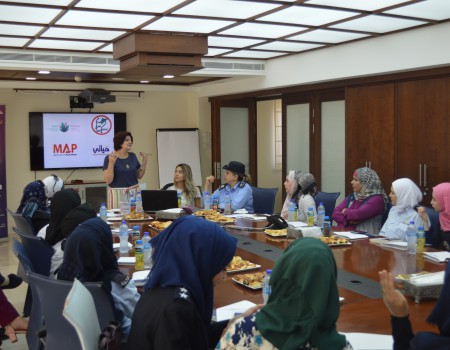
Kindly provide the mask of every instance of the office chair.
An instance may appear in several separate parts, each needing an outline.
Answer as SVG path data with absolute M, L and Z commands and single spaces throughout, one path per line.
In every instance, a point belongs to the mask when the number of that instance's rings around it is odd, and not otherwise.
M 332 214 L 334 210 L 336 205 L 336 201 L 340 194 L 340 192 L 330 192 L 332 193 L 318 191 L 315 196 L 315 200 L 316 206 L 317 208 L 319 206 L 320 202 L 322 202 L 325 208 L 325 216 L 329 216 L 331 221 L 332 221 Z
M 37 334 L 41 331 L 43 324 L 43 319 L 42 312 L 38 297 L 33 285 L 29 284 L 30 295 L 33 295 L 34 301 L 31 306 L 28 328 L 26 334 L 27 343 L 30 350 L 41 350 L 43 347 L 43 338 Z M 24 268 L 26 273 L 34 273 L 35 271 L 34 267 L 30 260 L 23 244 L 13 237 L 13 251 Z M 25 303 L 27 305 L 27 298 Z M 28 298 L 28 291 L 27 296 Z
M 166 190 L 170 187 L 174 185 L 174 183 L 168 183 L 162 187 L 161 190 Z
M 57 280 L 34 273 L 29 273 L 29 280 L 36 290 L 41 306 L 46 329 L 45 346 L 45 350 L 51 350 L 64 348 L 66 350 L 77 350 L 81 349 L 81 344 L 77 333 L 74 328 L 63 315 L 63 311 L 66 298 L 73 284 L 72 281 Z M 99 317 L 99 321 L 100 329 L 103 329 L 109 322 L 116 319 L 114 302 L 110 293 L 105 290 L 101 283 L 90 282 L 85 284 L 86 288 L 90 291 L 94 300 L 96 313 Z M 88 317 L 93 317 L 93 311 Z
M 386 208 L 384 212 L 382 218 L 381 225 L 382 227 L 388 218 L 389 214 L 389 213 L 392 207 L 392 204 L 389 200 L 386 204 Z
M 273 214 L 275 202 L 276 195 L 279 188 L 260 188 L 251 186 L 252 189 L 254 213 L 265 214 Z
M 75 279 L 68 295 L 65 301 L 63 311 L 63 315 L 68 322 L 74 327 L 81 345 L 81 350 L 98 350 L 99 346 L 99 337 L 101 333 L 98 317 L 95 307 L 95 303 L 92 295 L 89 291 L 79 280 Z
M 32 236 L 36 236 L 37 233 L 36 233 L 33 225 L 31 221 L 32 220 L 27 217 L 22 215 L 22 213 L 16 213 L 11 210 L 7 207 L 7 211 L 13 219 L 15 224 L 15 227 L 19 229 L 22 233 Z

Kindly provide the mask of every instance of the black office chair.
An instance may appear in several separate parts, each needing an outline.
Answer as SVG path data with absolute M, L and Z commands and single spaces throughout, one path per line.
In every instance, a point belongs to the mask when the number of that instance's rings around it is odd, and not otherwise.
M 330 193 L 326 192 L 322 192 L 318 191 L 315 196 L 315 200 L 316 206 L 317 208 L 319 206 L 320 202 L 322 202 L 325 208 L 325 216 L 329 216 L 331 221 L 332 219 L 332 214 L 334 210 L 336 205 L 336 201 L 340 194 L 340 192 L 334 192 Z
M 161 190 L 166 190 L 170 187 L 174 185 L 174 183 L 168 183 L 162 187 Z
M 18 213 L 14 212 L 8 208 L 7 207 L 7 211 L 13 219 L 15 224 L 15 227 L 19 229 L 22 233 L 32 236 L 36 236 L 37 233 L 36 233 L 33 225 L 30 218 L 27 217 L 22 215 L 22 213 Z
M 425 207 L 427 213 L 429 217 L 431 226 L 426 237 L 426 244 L 430 244 L 435 248 L 440 249 L 441 247 L 441 230 L 439 218 L 439 213 L 435 210 L 434 209 L 429 207 Z
M 273 214 L 275 202 L 276 195 L 279 188 L 260 188 L 251 186 L 252 189 L 254 213 L 265 214 Z
M 389 213 L 392 207 L 392 204 L 389 200 L 386 204 L 386 208 L 383 214 L 382 219 L 381 225 L 382 227 L 388 218 L 389 214 Z
M 41 307 L 46 330 L 45 345 L 46 350 L 60 349 L 71 350 L 80 350 L 81 346 L 79 338 L 74 328 L 63 315 L 63 310 L 66 298 L 73 284 L 72 281 L 57 280 L 34 273 L 29 273 L 29 278 L 30 282 L 36 290 Z M 99 321 L 100 328 L 103 329 L 111 321 L 116 320 L 115 307 L 111 294 L 104 289 L 101 283 L 90 282 L 84 284 L 93 296 Z
M 30 350 L 41 350 L 43 347 L 43 338 L 38 336 L 38 332 L 42 329 L 43 323 L 43 317 L 41 308 L 37 294 L 36 290 L 34 290 L 33 286 L 29 284 L 30 295 L 33 295 L 34 301 L 31 305 L 31 309 L 29 313 L 30 317 L 29 318 L 28 328 L 26 334 L 27 343 Z M 13 251 L 22 265 L 27 275 L 31 272 L 34 273 L 35 271 L 34 267 L 30 260 L 23 244 L 13 237 Z M 27 305 L 27 299 L 25 303 Z M 28 293 L 27 296 L 28 299 Z

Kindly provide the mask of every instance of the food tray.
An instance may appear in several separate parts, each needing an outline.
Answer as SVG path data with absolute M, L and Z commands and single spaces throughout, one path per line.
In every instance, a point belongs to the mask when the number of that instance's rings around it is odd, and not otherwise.
M 349 246 L 353 245 L 347 240 L 343 238 L 340 237 L 339 239 L 342 240 L 342 242 L 335 242 L 337 243 L 329 242 L 327 241 L 331 239 L 330 237 L 319 237 L 319 239 L 330 247 L 338 247 L 345 246 Z M 344 240 L 346 241 L 344 242 L 343 242 Z
M 264 233 L 271 237 L 280 238 L 287 237 L 287 229 L 282 229 L 280 230 L 265 230 Z M 281 231 L 280 233 L 272 232 L 274 231 Z
M 183 210 L 179 212 L 174 212 L 163 210 L 162 210 L 154 212 L 157 219 L 174 220 L 180 217 L 187 215 L 188 214 L 184 211 Z
M 247 285 L 237 280 L 234 277 L 232 278 L 233 282 L 234 282 L 244 287 L 254 290 L 258 290 L 262 289 L 262 283 L 261 286 L 253 286 Z
M 149 215 L 145 213 L 144 212 L 144 217 L 138 218 L 124 219 L 128 222 L 131 222 L 146 221 L 154 219 Z
M 441 293 L 443 286 L 443 284 L 423 286 L 418 286 L 413 284 L 408 281 L 404 280 L 403 283 L 404 288 L 403 289 L 403 293 L 406 295 L 410 295 L 414 297 L 415 303 L 420 303 L 422 298 L 438 298 Z
M 230 270 L 227 269 L 227 273 L 235 273 L 247 271 L 253 270 L 261 268 L 261 265 L 255 264 L 253 265 L 255 266 L 251 266 L 245 267 L 240 269 Z

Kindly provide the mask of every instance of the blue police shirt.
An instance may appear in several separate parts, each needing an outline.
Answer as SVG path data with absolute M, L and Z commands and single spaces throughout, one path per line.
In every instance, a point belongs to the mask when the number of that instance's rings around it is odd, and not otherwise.
M 219 197 L 219 207 L 224 210 L 225 206 L 225 199 L 226 195 L 229 195 L 231 200 L 231 207 L 233 211 L 244 208 L 250 213 L 254 213 L 253 204 L 253 199 L 251 186 L 247 182 L 242 188 L 240 186 L 242 182 L 238 182 L 232 189 L 229 184 L 222 188 L 217 189 L 212 195 L 211 198 L 215 196 Z

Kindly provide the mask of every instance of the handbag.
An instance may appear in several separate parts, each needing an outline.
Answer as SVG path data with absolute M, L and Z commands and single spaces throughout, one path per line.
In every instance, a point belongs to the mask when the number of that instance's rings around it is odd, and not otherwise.
M 122 329 L 120 323 L 116 321 L 110 321 L 106 327 L 103 330 L 99 337 L 99 350 L 119 350 L 121 346 L 122 333 Z

